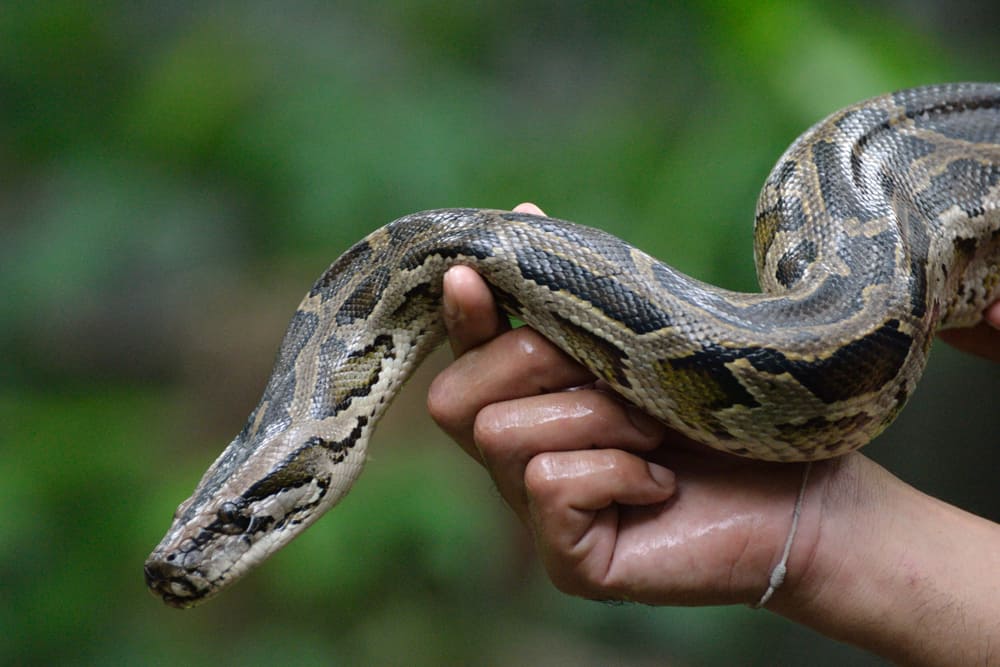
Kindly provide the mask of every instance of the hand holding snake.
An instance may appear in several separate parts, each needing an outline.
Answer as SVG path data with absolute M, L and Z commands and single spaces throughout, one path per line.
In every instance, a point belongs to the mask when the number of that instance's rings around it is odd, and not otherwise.
M 451 437 L 486 467 L 504 499 L 532 531 L 550 577 L 562 591 L 589 598 L 638 601 L 649 604 L 715 604 L 757 600 L 762 592 L 761 573 L 768 572 L 778 557 L 773 548 L 784 540 L 801 473 L 801 468 L 736 459 L 702 447 L 639 412 L 593 382 L 591 373 L 528 328 L 509 331 L 497 316 L 485 285 L 461 266 L 445 276 L 445 302 L 458 317 L 449 318 L 449 336 L 458 359 L 431 384 L 428 403 L 431 414 Z M 674 500 L 677 483 L 684 485 L 683 497 Z
M 511 331 L 496 316 L 487 287 L 471 272 L 455 268 L 444 278 L 449 332 L 457 360 L 432 383 L 428 405 L 444 430 L 489 470 L 501 494 L 532 532 L 550 578 L 564 592 L 595 599 L 631 600 L 652 604 L 720 604 L 753 602 L 760 596 L 761 576 L 778 560 L 799 481 L 799 468 L 723 457 L 649 421 L 636 421 L 623 404 L 602 391 L 575 388 L 589 379 L 587 372 L 547 342 L 522 330 Z M 870 649 L 902 664 L 975 664 L 978 652 L 1000 629 L 979 623 L 996 617 L 996 560 L 985 556 L 1000 550 L 1000 527 L 923 495 L 857 452 L 815 464 L 786 583 L 767 606 L 819 631 Z M 988 308 L 986 322 L 966 351 L 987 351 L 992 361 L 1000 361 L 1000 304 Z M 950 621 L 959 609 L 971 632 L 956 631 Z M 645 461 L 653 459 L 668 470 L 651 475 Z M 476 385 L 476 393 L 454 390 Z M 673 500 L 680 487 L 685 501 Z

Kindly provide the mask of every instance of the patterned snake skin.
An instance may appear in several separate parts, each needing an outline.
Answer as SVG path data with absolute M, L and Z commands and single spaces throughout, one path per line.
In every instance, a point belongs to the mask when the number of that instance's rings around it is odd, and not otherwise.
M 957 84 L 912 89 L 870 100 L 835 113 L 805 133 L 783 154 L 764 186 L 756 213 L 755 254 L 762 294 L 735 293 L 693 280 L 607 233 L 549 218 L 501 211 L 450 209 L 411 214 L 375 231 L 338 259 L 313 287 L 292 319 L 264 394 L 242 431 L 207 471 L 192 496 L 178 507 L 172 527 L 145 564 L 147 585 L 169 605 L 191 607 L 238 578 L 297 535 L 346 494 L 360 472 L 372 429 L 411 371 L 444 336 L 439 310 L 443 272 L 454 263 L 473 266 L 487 279 L 504 308 L 541 332 L 626 398 L 688 436 L 732 454 L 773 461 L 809 461 L 840 455 L 868 443 L 894 419 L 919 380 L 935 330 L 976 324 L 985 305 L 1000 296 L 1000 84 Z

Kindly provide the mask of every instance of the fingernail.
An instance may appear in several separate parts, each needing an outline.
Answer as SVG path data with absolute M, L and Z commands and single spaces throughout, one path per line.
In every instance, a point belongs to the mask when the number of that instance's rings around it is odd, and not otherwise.
M 650 477 L 662 488 L 672 491 L 676 488 L 676 481 L 674 473 L 669 469 L 651 462 L 647 462 L 647 465 Z

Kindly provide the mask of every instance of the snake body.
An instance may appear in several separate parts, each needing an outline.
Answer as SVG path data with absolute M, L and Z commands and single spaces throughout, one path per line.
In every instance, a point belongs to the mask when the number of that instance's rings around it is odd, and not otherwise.
M 490 283 L 501 306 L 545 335 L 624 397 L 688 436 L 729 453 L 772 461 L 810 461 L 839 455 L 866 444 L 891 422 L 916 386 L 936 329 L 975 325 L 986 305 L 1000 296 L 1000 84 L 956 84 L 918 88 L 872 99 L 837 112 L 810 129 L 784 153 L 764 185 L 756 213 L 755 258 L 762 294 L 733 293 L 689 278 L 622 241 L 601 231 L 545 217 L 479 209 L 446 209 L 407 215 L 368 235 L 338 259 L 305 296 L 291 322 L 263 396 L 240 433 L 210 467 L 190 498 L 177 509 L 172 527 L 145 563 L 147 584 L 170 605 L 185 607 L 198 603 L 245 573 L 302 531 L 348 492 L 361 470 L 372 429 L 410 372 L 444 336 L 439 310 L 443 272 L 456 263 L 472 266 Z

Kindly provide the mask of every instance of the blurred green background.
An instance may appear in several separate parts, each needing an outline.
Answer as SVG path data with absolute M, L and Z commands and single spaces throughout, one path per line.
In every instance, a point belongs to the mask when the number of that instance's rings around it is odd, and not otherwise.
M 97 3 L 68 1 L 0 5 L 0 601 L 0 664 L 235 664 L 578 665 L 883 664 L 765 612 L 741 608 L 669 609 L 603 605 L 563 597 L 546 582 L 528 542 L 482 474 L 432 426 L 423 409 L 427 381 L 448 359 L 440 354 L 411 383 L 376 435 L 367 473 L 345 504 L 241 584 L 204 607 L 178 613 L 146 593 L 140 568 L 174 511 L 255 404 L 287 320 L 315 277 L 354 240 L 399 215 L 426 208 L 469 206 L 506 208 L 531 199 L 554 215 L 608 229 L 699 278 L 734 288 L 752 289 L 751 222 L 756 193 L 782 149 L 814 120 L 846 104 L 893 89 L 944 80 L 998 79 L 1000 4 L 971 2 L 535 3 L 514 0 L 357 3 L 176 2 Z M 938 345 L 925 381 L 898 423 L 866 451 L 926 492 L 997 519 L 997 369 Z

